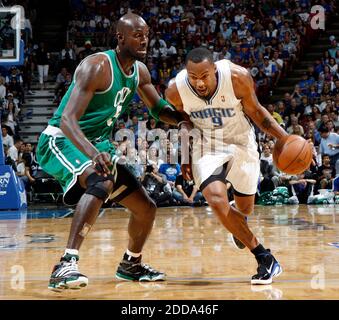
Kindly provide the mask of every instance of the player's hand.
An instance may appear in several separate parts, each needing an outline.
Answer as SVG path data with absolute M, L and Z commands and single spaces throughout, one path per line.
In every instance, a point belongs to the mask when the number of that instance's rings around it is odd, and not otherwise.
M 112 166 L 111 157 L 109 153 L 105 152 L 100 152 L 102 153 L 98 153 L 92 160 L 94 163 L 94 167 L 98 175 L 103 175 L 104 177 L 108 177 L 106 176 L 111 173 L 110 172 L 109 166 Z
M 183 164 L 181 165 L 181 169 L 183 176 L 184 179 L 187 180 L 193 180 L 192 169 L 191 170 L 191 165 L 190 163 L 188 164 Z

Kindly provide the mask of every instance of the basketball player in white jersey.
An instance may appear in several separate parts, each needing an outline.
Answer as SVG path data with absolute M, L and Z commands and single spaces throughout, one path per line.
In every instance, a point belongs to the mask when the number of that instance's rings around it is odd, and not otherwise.
M 196 48 L 189 52 L 186 58 L 186 68 L 170 81 L 169 86 L 165 93 L 167 99 L 177 110 L 186 114 L 187 121 L 180 123 L 181 129 L 192 130 L 192 123 L 195 129 L 202 133 L 203 138 L 194 143 L 192 155 L 189 164 L 182 164 L 183 176 L 188 179 L 194 178 L 195 182 L 200 188 L 205 198 L 221 222 L 233 235 L 236 245 L 240 248 L 246 247 L 254 254 L 258 264 L 257 273 L 251 278 L 251 284 L 270 284 L 273 277 L 278 276 L 282 271 L 281 266 L 271 253 L 269 249 L 265 249 L 249 229 L 246 216 L 253 212 L 260 168 L 254 129 L 249 118 L 261 129 L 279 139 L 287 134 L 277 123 L 263 106 L 258 101 L 255 93 L 253 81 L 249 73 L 246 69 L 227 60 L 214 61 L 210 51 L 204 48 Z M 235 208 L 228 203 L 226 181 L 232 184 L 234 190 Z

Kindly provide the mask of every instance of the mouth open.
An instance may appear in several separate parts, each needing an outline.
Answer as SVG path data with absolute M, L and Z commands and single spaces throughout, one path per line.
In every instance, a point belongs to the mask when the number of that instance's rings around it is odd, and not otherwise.
M 197 89 L 197 92 L 201 95 L 205 95 L 207 93 L 207 89 L 201 90 Z

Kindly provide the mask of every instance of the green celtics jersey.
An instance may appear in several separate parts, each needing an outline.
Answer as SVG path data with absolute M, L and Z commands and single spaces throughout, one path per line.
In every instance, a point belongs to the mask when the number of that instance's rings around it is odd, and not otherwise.
M 79 121 L 79 126 L 89 140 L 92 141 L 99 138 L 104 139 L 110 137 L 112 130 L 117 119 L 127 108 L 137 89 L 139 79 L 137 62 L 134 63 L 131 75 L 126 75 L 120 65 L 115 51 L 111 50 L 98 53 L 96 54 L 105 54 L 108 58 L 110 63 L 112 75 L 112 82 L 108 89 L 104 91 L 95 93 L 88 106 L 85 112 L 81 117 Z M 62 114 L 65 107 L 75 86 L 76 78 L 76 72 L 75 72 L 73 81 L 60 103 L 60 104 L 54 115 L 49 121 L 49 125 L 59 127 Z

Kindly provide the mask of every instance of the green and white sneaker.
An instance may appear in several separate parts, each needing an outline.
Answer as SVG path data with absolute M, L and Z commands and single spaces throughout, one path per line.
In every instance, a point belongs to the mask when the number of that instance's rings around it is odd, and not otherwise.
M 133 261 L 130 261 L 125 258 L 121 261 L 118 267 L 116 274 L 116 278 L 120 280 L 131 281 L 146 281 L 150 282 L 157 281 L 165 281 L 166 277 L 165 273 L 160 272 L 152 268 L 148 265 L 141 262 L 141 256 Z
M 49 283 L 48 288 L 54 291 L 59 291 L 67 289 L 77 290 L 87 286 L 88 284 L 88 279 L 85 275 L 81 274 L 78 270 L 78 262 L 80 256 L 76 255 L 67 254 L 60 259 L 60 263 L 54 266 Z

